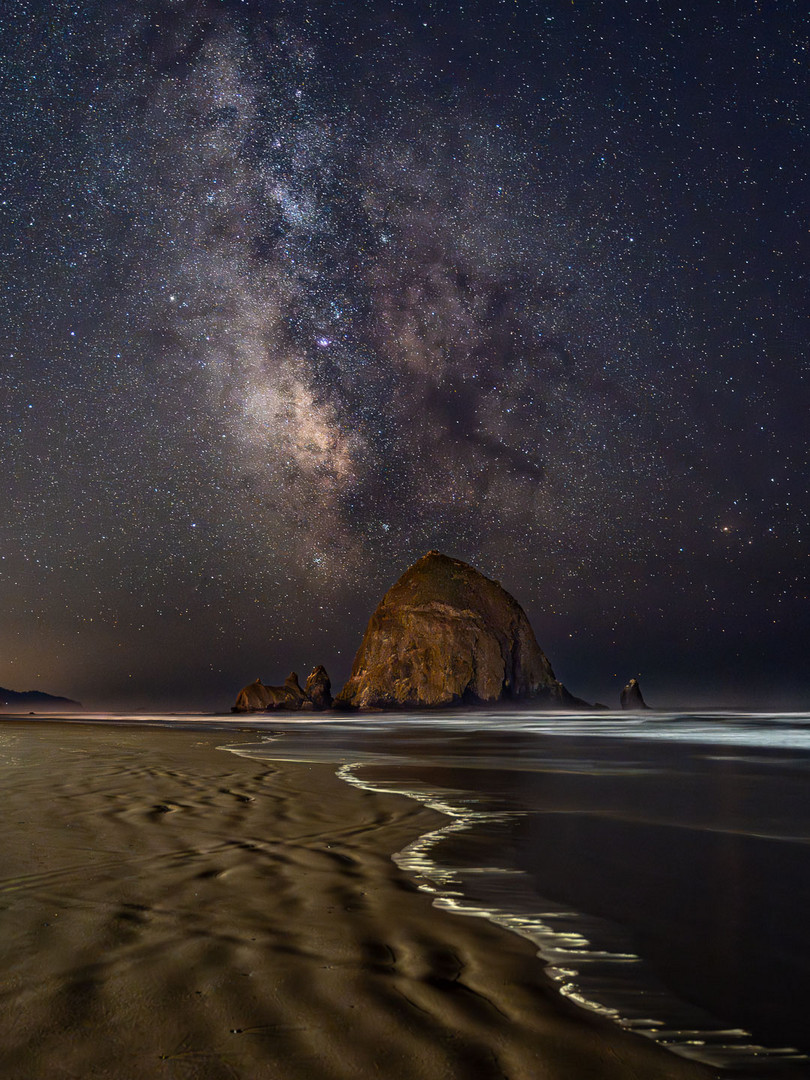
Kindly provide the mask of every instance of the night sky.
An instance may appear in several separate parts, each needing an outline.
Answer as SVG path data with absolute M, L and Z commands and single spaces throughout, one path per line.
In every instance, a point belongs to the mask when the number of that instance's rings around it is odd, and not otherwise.
M 246 681 L 277 682 L 324 662 L 339 687 L 376 601 L 410 563 L 434 547 L 498 579 L 522 604 L 558 675 L 574 693 L 616 704 L 620 687 L 635 674 L 652 704 L 810 705 L 808 589 L 808 52 L 804 3 L 491 0 L 487 3 L 227 0 L 12 0 L 0 10 L 0 403 L 3 480 L 0 521 L 0 686 L 64 693 L 91 706 L 226 708 Z

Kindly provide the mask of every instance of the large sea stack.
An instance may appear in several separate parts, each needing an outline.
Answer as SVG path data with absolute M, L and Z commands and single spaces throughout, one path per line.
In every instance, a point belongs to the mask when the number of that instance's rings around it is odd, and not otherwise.
M 383 598 L 371 618 L 354 662 L 350 678 L 335 700 L 336 708 L 375 708 L 432 707 L 512 701 L 530 701 L 550 708 L 584 704 L 573 697 L 556 678 L 550 663 L 538 645 L 526 615 L 518 603 L 501 586 L 462 561 L 431 551 L 409 568 Z

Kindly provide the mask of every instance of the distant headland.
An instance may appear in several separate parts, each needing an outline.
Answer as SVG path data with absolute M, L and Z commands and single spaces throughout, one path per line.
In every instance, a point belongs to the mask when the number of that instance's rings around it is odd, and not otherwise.
M 81 710 L 83 706 L 78 702 L 68 698 L 37 691 L 27 691 L 21 692 L 0 688 L 0 710 L 8 710 L 19 711 L 35 709 L 41 709 L 67 711 Z
M 322 665 L 315 668 L 302 688 L 294 671 L 281 686 L 266 686 L 259 678 L 239 691 L 233 712 L 323 710 L 429 709 L 456 706 L 476 706 L 510 703 L 550 709 L 605 709 L 603 705 L 591 705 L 571 693 L 555 676 L 551 663 L 539 645 L 522 606 L 500 585 L 466 563 L 432 550 L 412 565 L 385 594 L 371 617 L 354 660 L 349 679 L 333 701 L 329 676 Z M 635 678 L 622 693 L 622 708 L 646 708 Z

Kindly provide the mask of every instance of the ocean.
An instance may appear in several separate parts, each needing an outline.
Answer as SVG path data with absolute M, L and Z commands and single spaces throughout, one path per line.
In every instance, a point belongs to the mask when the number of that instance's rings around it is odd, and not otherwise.
M 281 761 L 331 762 L 342 779 L 361 788 L 400 793 L 445 813 L 448 824 L 416 840 L 393 858 L 442 909 L 459 916 L 486 918 L 531 940 L 561 994 L 685 1056 L 719 1067 L 755 1068 L 758 1075 L 778 1075 L 782 1064 L 810 1063 L 810 916 L 810 714 L 682 713 L 555 715 L 496 711 L 385 714 L 312 721 L 249 718 L 244 725 L 257 728 L 257 742 L 232 748 L 239 754 Z

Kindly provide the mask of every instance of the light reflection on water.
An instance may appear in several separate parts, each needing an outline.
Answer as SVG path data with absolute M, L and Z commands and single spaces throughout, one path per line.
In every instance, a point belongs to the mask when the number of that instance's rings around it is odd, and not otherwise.
M 55 720 L 71 723 L 131 724 L 181 728 L 199 726 L 211 729 L 290 733 L 297 728 L 318 728 L 320 742 L 330 741 L 345 734 L 353 737 L 396 732 L 404 725 L 410 736 L 418 729 L 425 732 L 510 734 L 530 736 L 609 738 L 654 740 L 810 750 L 810 712 L 669 712 L 649 711 L 639 715 L 622 712 L 532 712 L 512 708 L 347 714 L 279 713 L 227 714 L 135 712 L 27 713 L 0 713 L 0 719 Z
M 808 1062 L 796 1045 L 808 1049 L 804 1011 L 810 996 L 810 942 L 801 897 L 810 894 L 810 714 L 749 714 L 558 715 L 494 712 L 379 715 L 325 721 L 261 722 L 269 738 L 231 750 L 277 760 L 332 761 L 343 779 L 360 787 L 404 794 L 449 816 L 448 825 L 423 836 L 393 858 L 443 909 L 470 917 L 484 917 L 533 941 L 559 991 L 584 1007 L 597 1010 L 680 1053 L 715 1065 L 774 1070 L 780 1062 Z

